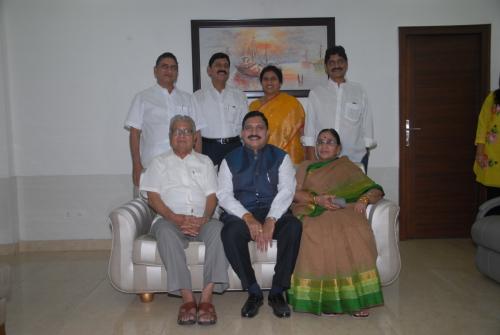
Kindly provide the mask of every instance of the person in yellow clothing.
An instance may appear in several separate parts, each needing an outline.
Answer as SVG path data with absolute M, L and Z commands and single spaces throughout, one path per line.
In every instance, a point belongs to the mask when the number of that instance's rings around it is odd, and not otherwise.
M 474 171 L 476 175 L 476 180 L 487 187 L 487 198 L 490 199 L 500 195 L 500 138 L 499 134 L 500 128 L 500 88 L 489 94 L 483 103 L 479 116 L 475 142 L 476 146 L 476 153 L 474 167 Z
M 294 164 L 300 164 L 304 159 L 304 150 L 299 138 L 303 135 L 303 130 L 305 119 L 305 115 L 304 110 L 300 102 L 294 97 L 279 91 L 283 82 L 283 75 L 281 69 L 273 65 L 268 65 L 260 72 L 260 82 L 264 92 L 264 96 L 252 102 L 249 107 L 249 111 L 260 111 L 265 115 L 269 122 L 269 139 L 268 143 L 274 145 L 287 152 Z

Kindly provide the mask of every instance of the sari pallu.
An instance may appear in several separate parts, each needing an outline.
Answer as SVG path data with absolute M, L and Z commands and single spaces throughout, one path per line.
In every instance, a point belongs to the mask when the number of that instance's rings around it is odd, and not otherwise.
M 305 120 L 305 113 L 301 104 L 296 98 L 285 93 L 281 93 L 264 103 L 259 99 L 252 102 L 249 107 L 249 111 L 258 110 L 264 114 L 268 120 L 269 124 L 269 138 L 268 143 L 274 145 L 287 152 L 294 164 L 300 164 L 304 159 L 304 150 L 300 141 Z
M 376 267 L 377 252 L 372 230 L 364 214 L 354 211 L 354 204 L 361 195 L 374 188 L 382 190 L 381 186 L 375 183 L 345 156 L 338 159 L 316 163 L 306 162 L 301 165 L 297 174 L 298 185 L 302 184 L 302 190 L 317 194 L 329 193 L 345 198 L 348 204 L 345 208 L 333 211 L 326 210 L 320 206 L 309 204 L 294 204 L 293 213 L 303 221 L 303 230 L 299 254 L 292 279 L 292 285 L 288 292 L 289 301 L 295 311 L 318 314 L 325 313 L 351 313 L 374 306 L 382 304 L 383 300 L 379 276 Z

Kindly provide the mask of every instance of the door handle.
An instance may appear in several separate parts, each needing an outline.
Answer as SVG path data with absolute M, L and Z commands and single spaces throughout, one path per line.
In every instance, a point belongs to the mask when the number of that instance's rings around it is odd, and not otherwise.
M 408 147 L 410 146 L 410 132 L 413 131 L 417 131 L 421 130 L 421 128 L 415 127 L 411 127 L 410 124 L 410 120 L 406 119 L 405 128 L 405 138 L 406 138 L 405 142 L 405 146 Z

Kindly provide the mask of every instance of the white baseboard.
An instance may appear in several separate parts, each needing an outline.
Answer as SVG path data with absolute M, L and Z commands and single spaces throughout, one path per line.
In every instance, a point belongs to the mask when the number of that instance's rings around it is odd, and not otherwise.
M 56 251 L 86 251 L 107 250 L 111 249 L 111 239 L 90 239 L 88 240 L 55 240 L 33 241 L 20 241 L 15 244 L 8 244 L 0 245 L 0 255 L 12 255 L 21 252 Z
M 13 255 L 18 253 L 18 244 L 16 243 L 12 244 L 0 244 L 0 256 L 11 255 Z

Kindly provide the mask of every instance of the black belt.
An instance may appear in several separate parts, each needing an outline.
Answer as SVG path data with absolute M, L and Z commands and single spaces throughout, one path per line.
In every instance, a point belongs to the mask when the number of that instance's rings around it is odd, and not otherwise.
M 240 141 L 240 137 L 238 136 L 234 136 L 236 137 L 222 138 L 208 138 L 202 137 L 202 141 L 207 143 L 211 143 L 228 144 L 238 142 Z

